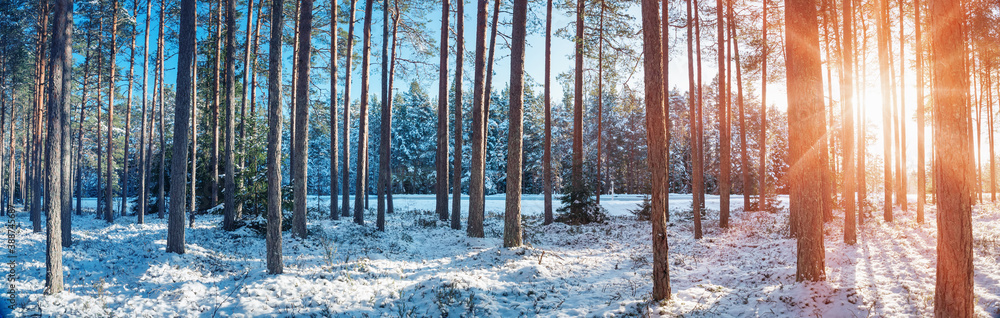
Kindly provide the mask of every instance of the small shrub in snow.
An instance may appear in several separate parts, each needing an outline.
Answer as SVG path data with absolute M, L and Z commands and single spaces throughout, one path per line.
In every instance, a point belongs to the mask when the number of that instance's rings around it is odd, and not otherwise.
M 594 223 L 602 223 L 606 221 L 607 217 L 605 209 L 597 203 L 591 195 L 591 192 L 585 189 L 572 189 L 560 199 L 564 205 L 557 210 L 560 214 L 556 217 L 555 221 L 572 225 L 578 225 Z
M 646 221 L 650 220 L 651 216 L 651 199 L 648 195 L 643 197 L 643 202 L 638 205 L 636 209 L 630 210 L 628 211 L 636 216 L 639 221 Z

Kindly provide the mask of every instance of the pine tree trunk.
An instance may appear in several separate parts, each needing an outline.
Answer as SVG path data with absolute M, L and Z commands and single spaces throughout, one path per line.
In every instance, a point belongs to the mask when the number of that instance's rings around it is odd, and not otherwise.
M 208 171 L 209 172 L 208 185 L 210 203 L 209 208 L 214 207 L 218 205 L 219 179 L 219 137 L 220 99 L 220 93 L 222 74 L 222 40 L 223 36 L 222 32 L 223 16 L 222 0 L 216 0 L 217 4 L 216 9 L 216 24 L 214 66 L 214 79 L 212 91 L 214 100 L 211 109 L 211 116 L 209 119 L 209 125 L 212 130 L 212 140 Z M 196 209 L 192 207 L 193 212 Z
M 112 1 L 112 13 L 111 36 L 109 63 L 110 64 L 108 86 L 109 84 L 108 99 L 107 130 L 107 141 L 106 172 L 107 178 L 105 195 L 104 214 L 105 221 L 111 224 L 114 220 L 113 203 L 113 186 L 114 182 L 113 175 L 113 161 L 114 153 L 113 149 L 114 143 L 113 137 L 114 125 L 114 101 L 116 93 L 115 79 L 116 75 L 117 40 L 118 8 L 118 0 Z
M 157 89 L 159 92 L 157 103 L 159 107 L 159 144 L 159 171 L 157 208 L 158 214 L 158 218 L 163 219 L 166 213 L 165 192 L 165 182 L 166 168 L 165 153 L 166 149 L 165 134 L 165 120 L 163 84 L 164 80 L 164 48 L 165 43 L 163 26 L 165 6 L 165 0 L 160 0 L 160 10 L 159 12 L 160 18 L 158 44 L 158 64 Z
M 284 4 L 284 0 L 272 0 L 271 5 L 271 32 L 269 44 L 268 110 L 267 163 L 267 198 L 266 260 L 268 273 L 274 275 L 283 273 L 282 249 L 282 230 L 281 183 L 282 119 L 282 109 L 281 105 L 282 93 L 281 77 L 282 67 L 282 44 L 280 40 L 283 32 L 284 19 L 282 9 Z
M 758 181 L 757 185 L 758 201 L 758 211 L 770 211 L 767 189 L 767 177 L 766 172 L 767 168 L 767 143 L 766 134 L 768 125 L 767 120 L 767 66 L 769 46 L 767 40 L 767 25 L 767 11 L 768 7 L 767 0 L 762 0 L 762 42 L 763 52 L 761 72 L 761 116 L 758 140 L 760 150 L 758 166 Z
M 546 26 L 545 49 L 545 65 L 544 96 L 545 122 L 543 164 L 544 218 L 543 224 L 547 225 L 553 223 L 554 220 L 552 202 L 552 181 L 551 152 L 552 144 L 551 87 L 551 48 L 552 26 L 552 0 L 548 0 L 546 7 Z
M 725 228 L 729 228 L 730 200 L 731 149 L 730 136 L 729 129 L 730 125 L 729 118 L 729 89 L 726 83 L 727 74 L 726 71 L 726 44 L 724 16 L 725 6 L 723 0 L 716 0 L 716 11 L 717 21 L 716 23 L 718 67 L 718 115 L 720 139 L 720 169 L 719 184 L 720 206 L 720 227 Z
M 137 23 L 132 23 L 132 33 L 130 37 L 131 45 L 129 60 L 129 68 L 128 85 L 125 109 L 126 114 L 125 127 L 125 137 L 123 141 L 123 159 L 122 172 L 120 177 L 121 183 L 121 189 L 120 214 L 123 216 L 127 215 L 127 200 L 129 192 L 129 150 L 131 126 L 132 98 L 134 78 L 136 38 L 137 33 Z M 134 0 L 133 16 L 137 19 L 138 15 L 138 0 Z
M 190 181 L 190 210 L 191 212 L 188 226 L 194 228 L 195 218 L 198 210 L 197 199 L 197 162 L 198 144 L 197 140 L 198 132 L 198 96 L 197 92 L 198 88 L 198 58 L 199 54 L 198 49 L 198 40 L 196 36 L 194 43 L 193 61 L 191 67 L 192 76 L 191 105 L 191 128 L 190 179 L 186 179 L 185 182 Z M 195 28 L 197 31 L 198 23 L 198 18 L 196 13 L 195 20 Z M 216 71 L 216 78 L 220 74 Z M 218 55 L 216 59 L 222 59 Z M 218 122 L 217 118 L 212 120 Z M 217 90 L 216 92 L 212 94 L 217 94 Z
M 59 294 L 63 289 L 62 242 L 63 237 L 61 219 L 69 217 L 70 211 L 63 211 L 65 200 L 70 194 L 63 191 L 64 174 L 69 175 L 68 165 L 63 165 L 63 161 L 69 161 L 69 153 L 63 151 L 65 132 L 69 131 L 70 94 L 70 80 L 72 63 L 73 0 L 57 0 L 54 7 L 53 18 L 53 34 L 50 48 L 51 52 L 48 66 L 50 75 L 48 89 L 48 118 L 49 122 L 46 158 L 49 167 L 47 177 L 46 196 L 48 207 L 46 251 L 46 273 L 45 290 L 46 294 Z
M 441 41 L 439 57 L 439 84 L 437 118 L 437 145 L 435 162 L 436 166 L 436 209 L 439 219 L 443 221 L 448 219 L 448 163 L 448 126 L 449 122 L 448 107 L 448 85 L 447 81 L 448 75 L 447 65 L 448 61 L 449 17 L 449 0 L 442 0 Z M 456 125 L 460 125 L 460 121 L 456 120 Z M 458 33 L 459 39 L 464 35 Z
M 510 248 L 522 246 L 521 211 L 521 206 L 523 151 L 522 147 L 523 137 L 523 118 L 524 110 L 523 105 L 524 91 L 524 62 L 526 34 L 527 0 L 514 0 L 511 53 L 510 104 L 509 114 L 508 153 L 504 232 L 504 247 Z M 494 12 L 494 16 L 500 14 L 498 10 Z
M 649 171 L 654 185 L 664 185 L 668 183 L 668 160 L 667 153 L 669 148 L 666 139 L 667 122 L 669 122 L 667 109 L 663 96 L 663 85 L 656 85 L 664 81 L 661 62 L 667 58 L 662 58 L 661 39 L 658 29 L 659 23 L 657 0 L 643 0 L 641 5 L 643 26 L 644 72 L 646 111 L 646 128 L 650 149 Z M 666 216 L 668 212 L 667 200 L 668 192 L 666 187 L 652 186 L 651 213 L 654 266 L 653 273 L 653 299 L 657 301 L 670 298 L 668 247 Z M 664 29 L 669 21 L 663 20 Z
M 798 251 L 796 281 L 825 281 L 825 254 L 823 236 L 822 185 L 810 181 L 827 169 L 828 162 L 824 162 L 821 154 L 827 150 L 821 146 L 826 127 L 823 105 L 822 70 L 820 60 L 816 5 L 814 0 L 794 0 L 786 2 L 785 10 L 786 32 L 786 57 L 788 96 L 789 162 L 797 163 L 789 168 L 790 208 L 799 219 Z
M 572 164 L 571 168 L 572 188 L 571 192 L 586 192 L 584 188 L 582 167 L 583 163 L 582 127 L 583 109 L 583 68 L 584 32 L 585 0 L 577 0 L 576 13 L 575 55 L 574 84 L 573 117 L 572 132 L 573 136 L 572 149 Z M 578 215 L 583 212 L 579 205 L 571 205 L 571 214 Z
M 736 21 L 733 16 L 732 0 L 729 1 L 730 25 L 730 40 L 732 44 L 732 51 L 734 55 L 737 87 L 737 100 L 740 131 L 741 173 L 741 178 L 743 185 L 743 205 L 744 211 L 748 211 L 751 205 L 750 192 L 750 173 L 751 167 L 749 161 L 747 141 L 747 133 L 746 115 L 743 100 L 742 72 L 741 61 L 739 51 L 739 41 L 735 40 L 736 36 Z M 668 126 L 668 142 L 670 132 Z
M 889 60 L 888 45 L 887 17 L 888 7 L 887 0 L 879 0 L 879 9 L 877 19 L 878 56 L 880 77 L 882 96 L 883 138 L 884 150 L 883 162 L 884 178 L 883 184 L 884 194 L 883 213 L 885 222 L 891 222 L 893 218 L 892 211 L 893 181 L 892 160 L 892 154 L 891 150 L 892 138 L 891 132 L 892 122 L 891 106 L 890 81 L 891 74 L 888 66 Z
M 914 0 L 914 25 L 915 41 L 917 96 L 917 137 L 918 141 L 917 148 L 917 175 L 918 181 L 917 188 L 917 223 L 923 223 L 925 219 L 926 191 L 926 183 L 925 142 L 925 130 L 926 126 L 925 113 L 924 76 L 923 65 L 924 61 L 922 36 L 921 29 L 923 22 L 921 18 L 921 13 L 922 5 L 920 0 Z
M 833 177 L 836 173 L 835 169 L 836 165 L 830 163 L 835 161 L 830 161 L 834 157 L 835 147 L 832 133 L 825 136 L 822 140 L 822 160 L 828 163 L 829 169 L 823 171 L 822 178 L 822 209 L 824 222 L 832 220 L 833 216 L 832 213 L 835 187 Z M 824 106 L 824 112 L 829 114 L 826 121 L 827 125 L 827 131 L 833 132 L 833 118 L 834 116 L 833 107 L 832 72 L 833 64 L 831 57 L 830 37 L 829 24 L 827 16 L 828 7 L 827 0 L 822 0 L 820 9 L 823 22 L 823 33 L 822 37 L 825 45 L 825 63 L 826 79 L 828 97 L 827 102 Z
M 186 161 L 175 158 L 187 158 L 188 127 L 190 118 L 192 80 L 191 76 L 194 52 L 195 24 L 195 0 L 181 0 L 178 65 L 177 70 L 177 87 L 173 142 L 173 154 L 171 164 L 171 176 L 186 176 L 187 170 Z M 179 200 L 171 200 L 170 207 L 166 253 L 185 254 L 185 237 L 184 218 L 186 213 L 183 199 Z M 182 182 L 172 182 L 170 188 L 170 198 L 185 198 L 185 190 L 186 184 Z
M 596 172 L 597 176 L 595 185 L 596 191 L 595 190 L 596 203 L 600 205 L 600 198 L 603 184 L 601 176 L 602 154 L 602 146 L 603 102 L 604 97 L 603 92 L 603 83 L 604 77 L 603 66 L 604 62 L 603 55 L 604 29 L 605 1 L 601 0 L 600 5 L 599 29 L 598 52 L 598 75 L 597 79 L 598 83 L 597 96 L 598 110 L 597 133 L 597 167 Z
M 359 129 L 358 148 L 358 173 L 356 181 L 356 188 L 354 216 L 355 222 L 360 225 L 364 225 L 364 213 L 366 209 L 368 172 L 368 132 L 369 120 L 368 116 L 370 76 L 371 42 L 371 30 L 372 12 L 373 0 L 366 0 L 365 14 L 363 28 L 361 94 Z
M 461 35 L 456 38 L 456 53 L 455 76 L 455 99 L 454 103 L 455 107 L 455 127 L 453 169 L 452 193 L 453 199 L 451 217 L 451 228 L 457 230 L 461 229 L 461 199 L 463 168 L 462 164 L 463 150 L 464 127 L 463 110 L 464 105 L 463 96 L 463 79 L 465 47 L 464 32 L 464 1 L 456 1 L 456 28 L 457 34 Z M 442 55 L 447 55 L 446 51 Z
M 903 0 L 898 1 L 900 26 L 899 29 L 899 53 L 900 61 L 899 78 L 900 96 L 899 103 L 900 107 L 899 122 L 899 152 L 897 156 L 899 161 L 899 169 L 898 174 L 899 178 L 899 193 L 901 209 L 905 211 L 908 210 L 907 167 L 906 158 L 907 154 L 906 145 L 906 126 L 907 118 L 905 104 L 906 97 L 905 88 L 905 80 L 906 60 L 904 47 L 905 41 L 903 31 L 903 22 L 904 13 Z
M 148 202 L 147 175 L 148 164 L 147 163 L 149 154 L 146 150 L 147 138 L 147 103 L 148 85 L 149 49 L 149 32 L 151 21 L 151 14 L 152 0 L 146 0 L 146 18 L 145 29 L 143 35 L 144 39 L 143 52 L 142 99 L 141 121 L 140 132 L 139 157 L 139 192 L 137 212 L 137 224 L 145 224 L 145 216 Z M 81 123 L 82 125 L 83 114 L 81 109 Z M 82 148 L 82 134 L 81 137 L 81 146 Z
M 844 242 L 851 245 L 855 244 L 857 239 L 857 229 L 855 200 L 856 182 L 855 184 L 856 170 L 854 156 L 855 149 L 854 144 L 854 118 L 853 114 L 854 84 L 854 61 L 852 40 L 854 36 L 853 25 L 853 0 L 843 0 L 842 6 L 843 24 L 843 38 L 841 49 L 842 75 L 840 84 L 841 96 L 841 101 L 844 110 L 842 118 L 843 142 L 842 152 L 843 156 L 843 194 L 845 219 L 844 232 Z M 865 167 L 857 167 L 862 169 Z
M 695 119 L 695 147 L 694 152 L 698 159 L 696 163 L 694 181 L 698 190 L 693 193 L 696 197 L 694 207 L 694 234 L 696 239 L 700 239 L 702 236 L 701 212 L 705 210 L 704 164 L 705 160 L 704 152 L 703 93 L 701 46 L 700 19 L 700 6 L 698 0 L 694 0 L 694 10 L 695 53 L 697 76 L 696 81 L 697 91 L 696 95 L 697 99 Z
M 350 90 L 352 66 L 354 32 L 356 5 L 357 0 L 350 0 L 349 27 L 347 42 L 347 51 L 345 55 L 344 111 L 343 120 L 343 138 L 344 158 L 343 162 L 344 173 L 342 176 L 342 187 L 343 191 L 342 200 L 342 216 L 346 217 L 350 216 L 349 202 L 350 149 L 349 145 L 350 139 L 350 98 L 351 88 Z M 361 190 L 356 190 L 357 194 L 361 194 Z
M 330 176 L 330 198 L 329 211 L 331 220 L 339 220 L 340 216 L 337 199 L 338 192 L 339 160 L 337 108 L 337 81 L 338 77 L 337 73 L 338 43 L 337 34 L 338 14 L 339 4 L 337 0 L 330 0 L 330 14 L 331 18 L 330 33 L 331 42 L 330 65 L 330 108 L 329 112 L 330 120 L 330 167 L 331 171 Z M 345 169 L 344 174 L 348 173 Z
M 223 211 L 224 217 L 224 229 L 231 230 L 235 229 L 236 213 L 236 194 L 237 190 L 235 180 L 235 119 L 236 115 L 235 102 L 235 53 L 237 49 L 235 41 L 236 23 L 236 9 L 235 0 L 226 0 L 226 26 L 225 79 L 226 105 L 225 128 L 226 132 L 225 147 L 225 164 L 224 207 Z
M 475 78 L 473 95 L 472 124 L 472 150 L 470 170 L 469 201 L 467 235 L 471 237 L 484 237 L 484 227 L 483 229 L 485 203 L 484 174 L 485 159 L 486 135 L 484 123 L 486 118 L 484 108 L 486 89 L 484 84 L 486 57 L 486 28 L 488 0 L 478 0 L 476 27 Z
M 389 147 L 391 107 L 390 109 L 391 91 L 388 86 L 389 68 L 389 5 L 388 0 L 383 0 L 383 6 L 382 61 L 381 88 L 382 86 L 379 150 L 379 172 L 377 186 L 377 215 L 376 226 L 379 231 L 384 231 L 385 227 L 385 218 L 386 204 L 385 200 L 386 190 L 390 182 L 389 173 Z M 445 188 L 444 206 L 445 206 L 445 215 L 447 218 L 447 188 Z M 447 167 L 447 154 L 445 154 L 443 161 Z M 444 178 L 446 181 L 449 175 L 445 174 Z
M 970 127 L 966 92 L 968 92 L 967 74 L 962 67 L 965 45 L 962 29 L 965 15 L 958 1 L 930 0 L 928 10 L 936 14 L 931 16 L 931 45 L 932 59 L 934 119 L 934 143 L 936 147 L 935 187 L 938 194 L 937 224 L 938 228 L 936 289 L 935 287 L 934 312 L 936 317 L 973 317 L 975 309 L 973 271 L 972 230 L 971 214 L 973 182 L 967 177 L 975 171 L 971 165 L 972 145 L 966 134 Z

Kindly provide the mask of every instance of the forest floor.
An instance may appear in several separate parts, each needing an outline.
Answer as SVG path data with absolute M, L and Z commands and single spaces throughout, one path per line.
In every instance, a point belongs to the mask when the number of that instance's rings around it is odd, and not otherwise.
M 896 223 L 884 223 L 876 211 L 860 229 L 857 246 L 842 244 L 843 213 L 825 226 L 827 282 L 795 283 L 795 240 L 787 238 L 787 213 L 742 212 L 742 196 L 732 196 L 734 209 L 730 229 L 718 228 L 718 197 L 708 196 L 704 239 L 694 241 L 690 195 L 672 195 L 669 231 L 672 300 L 650 303 L 652 260 L 649 222 L 638 221 L 629 211 L 642 202 L 641 195 L 604 196 L 602 202 L 612 216 L 606 223 L 578 226 L 559 224 L 542 226 L 542 197 L 528 194 L 523 203 L 525 248 L 502 249 L 503 195 L 487 198 L 486 238 L 470 238 L 436 219 L 433 195 L 397 195 L 395 205 L 398 212 L 387 216 L 386 232 L 374 231 L 374 213 L 365 214 L 368 225 L 356 226 L 350 219 L 328 220 L 328 197 L 313 198 L 315 209 L 310 203 L 309 238 L 302 240 L 283 234 L 284 275 L 267 275 L 265 264 L 264 236 L 247 227 L 229 233 L 220 229 L 221 215 L 204 215 L 186 233 L 186 255 L 165 254 L 166 221 L 150 214 L 145 225 L 135 225 L 135 216 L 118 218 L 112 225 L 94 218 L 93 213 L 73 217 L 73 246 L 64 250 L 66 293 L 44 297 L 45 234 L 31 233 L 28 213 L 17 213 L 17 316 L 127 317 L 378 316 L 486 316 L 507 317 L 530 316 L 768 316 L 807 317 L 932 316 L 936 246 L 936 212 L 929 205 L 925 224 L 915 223 L 915 211 L 896 211 Z M 973 221 L 976 312 L 981 317 L 1000 317 L 1000 207 L 987 203 L 974 209 Z

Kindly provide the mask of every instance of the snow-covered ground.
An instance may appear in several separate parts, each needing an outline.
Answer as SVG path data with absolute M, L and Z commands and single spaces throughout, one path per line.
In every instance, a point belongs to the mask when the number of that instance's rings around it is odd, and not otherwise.
M 165 254 L 166 222 L 151 215 L 145 225 L 135 225 L 135 217 L 123 217 L 108 225 L 91 214 L 74 217 L 74 246 L 63 251 L 67 291 L 55 296 L 43 296 L 45 233 L 31 233 L 27 213 L 18 213 L 18 315 L 106 317 L 111 316 L 251 317 L 256 316 L 537 316 L 642 316 L 649 313 L 667 316 L 772 316 L 806 317 L 931 316 L 933 306 L 936 234 L 935 211 L 930 207 L 924 224 L 915 223 L 914 211 L 897 211 L 896 223 L 888 224 L 875 217 L 862 226 L 856 247 L 842 244 L 842 212 L 826 226 L 827 282 L 795 283 L 795 241 L 787 238 L 787 213 L 742 212 L 742 196 L 732 196 L 734 211 L 730 230 L 718 229 L 718 197 L 709 196 L 704 239 L 693 240 L 690 195 L 671 195 L 672 214 L 669 229 L 672 300 L 650 303 L 652 260 L 649 223 L 638 221 L 628 211 L 643 201 L 639 195 L 603 196 L 602 203 L 613 217 L 605 224 L 573 226 L 562 224 L 541 226 L 542 196 L 526 195 L 523 202 L 526 248 L 502 249 L 503 195 L 487 197 L 486 238 L 467 238 L 464 230 L 452 230 L 436 218 L 433 195 L 398 195 L 384 233 L 374 231 L 374 214 L 365 215 L 370 224 L 360 227 L 349 220 L 327 221 L 329 197 L 312 197 L 309 225 L 310 237 L 304 240 L 283 236 L 285 274 L 266 274 L 264 238 L 253 230 L 221 231 L 221 216 L 200 216 L 194 228 L 187 229 L 187 254 Z M 983 205 L 976 208 L 973 217 L 977 314 L 985 317 L 1000 316 L 1000 206 Z M 92 198 L 84 206 L 95 206 Z

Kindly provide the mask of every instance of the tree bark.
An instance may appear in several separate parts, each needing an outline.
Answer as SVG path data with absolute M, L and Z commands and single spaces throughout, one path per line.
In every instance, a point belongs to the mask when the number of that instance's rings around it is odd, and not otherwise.
M 658 84 L 665 80 L 661 71 L 664 51 L 661 47 L 661 39 L 658 28 L 660 22 L 657 13 L 658 6 L 655 0 L 642 0 L 642 5 L 644 68 L 647 137 L 649 142 L 650 173 L 653 185 L 664 185 L 668 183 L 668 146 L 666 142 L 666 128 L 668 119 L 662 91 L 664 86 Z M 667 200 L 668 192 L 666 187 L 654 186 L 652 190 L 651 209 L 653 255 L 654 259 L 653 280 L 653 299 L 657 301 L 670 298 L 668 247 L 666 216 L 668 211 Z M 662 24 L 667 25 L 669 21 L 665 19 Z
M 552 180 L 551 153 L 552 143 L 551 92 L 551 48 L 552 26 L 552 0 L 548 0 L 546 7 L 546 22 L 545 55 L 544 102 L 545 122 L 543 164 L 544 218 L 543 224 L 547 225 L 554 222 L 552 202 Z
M 925 114 L 924 76 L 923 65 L 923 45 L 921 27 L 922 29 L 921 9 L 922 5 L 920 0 L 914 0 L 914 25 L 915 41 L 917 96 L 917 137 L 918 141 L 917 148 L 917 176 L 918 180 L 917 199 L 917 223 L 923 223 L 925 219 L 926 189 L 926 183 L 925 142 L 925 129 L 926 125 Z
M 268 273 L 274 275 L 283 273 L 282 250 L 282 229 L 281 184 L 282 119 L 282 109 L 281 105 L 282 93 L 281 77 L 282 67 L 282 46 L 281 39 L 284 20 L 282 9 L 284 4 L 284 0 L 272 0 L 271 5 L 271 32 L 269 44 L 268 110 L 267 165 L 267 198 L 266 260 Z
M 933 82 L 934 113 L 934 143 L 936 147 L 935 187 L 938 193 L 937 224 L 938 228 L 936 280 L 934 311 L 936 317 L 971 317 L 975 316 L 974 295 L 971 207 L 974 185 L 968 177 L 975 171 L 968 159 L 972 154 L 972 145 L 966 134 L 970 127 L 967 103 L 968 81 L 962 65 L 965 52 L 965 38 L 962 31 L 965 15 L 958 1 L 940 0 L 930 0 L 928 10 L 936 14 L 930 15 Z
M 435 161 L 436 165 L 436 210 L 441 221 L 448 219 L 448 167 L 448 126 L 449 122 L 448 107 L 448 85 L 447 81 L 448 75 L 447 65 L 448 61 L 448 28 L 449 24 L 448 20 L 450 12 L 448 0 L 442 0 L 441 41 L 439 57 L 439 84 L 437 118 L 437 148 Z M 464 34 L 458 33 L 460 39 Z M 460 121 L 456 121 L 456 125 L 460 125 Z
M 717 30 L 718 82 L 718 109 L 720 137 L 720 174 L 719 178 L 720 210 L 720 227 L 725 228 L 729 228 L 730 200 L 731 149 L 730 136 L 729 128 L 730 126 L 729 117 L 729 89 L 726 83 L 727 74 L 726 71 L 726 44 L 724 16 L 725 5 L 723 0 L 716 0 L 716 12 L 717 20 L 716 24 Z
M 158 45 L 158 61 L 157 65 L 158 69 L 158 88 L 159 94 L 157 103 L 159 106 L 159 137 L 160 141 L 159 154 L 159 163 L 158 198 L 157 202 L 158 208 L 158 218 L 163 219 L 166 213 L 165 194 L 165 182 L 166 168 L 165 153 L 166 149 L 165 134 L 165 116 L 163 96 L 164 68 L 164 29 L 163 31 L 164 22 L 165 0 L 160 0 L 160 17 Z M 181 216 L 181 221 L 183 224 L 183 216 Z
M 888 48 L 887 14 L 888 8 L 887 0 L 879 0 L 879 8 L 877 20 L 877 33 L 879 69 L 882 95 L 883 138 L 884 150 L 883 162 L 884 178 L 883 186 L 884 190 L 883 214 L 885 222 L 892 222 L 893 217 L 892 212 L 893 180 L 891 144 L 892 140 L 891 129 L 892 125 L 891 102 L 890 87 L 889 83 L 891 74 L 888 68 L 888 61 L 889 57 Z
M 209 119 L 209 124 L 212 130 L 212 141 L 210 153 L 208 172 L 209 172 L 208 185 L 210 203 L 209 207 L 214 207 L 218 205 L 218 197 L 219 187 L 218 183 L 219 169 L 219 123 L 221 102 L 220 99 L 220 93 L 222 74 L 222 43 L 223 13 L 222 2 L 225 0 L 216 0 L 217 4 L 215 50 L 214 80 L 212 93 L 214 99 L 211 110 L 212 113 Z M 196 211 L 195 207 L 192 207 L 192 211 Z
M 129 186 L 129 150 L 131 126 L 132 102 L 132 98 L 134 79 L 135 57 L 136 37 L 137 33 L 137 23 L 132 23 L 132 33 L 130 37 L 131 45 L 129 59 L 129 71 L 126 98 L 125 110 L 126 114 L 125 127 L 125 137 L 123 141 L 123 159 L 122 172 L 120 176 L 121 184 L 121 189 L 120 214 L 123 216 L 127 215 L 127 202 Z M 133 0 L 134 7 L 133 11 L 135 19 L 138 19 L 138 0 Z
M 48 207 L 46 251 L 46 277 L 45 288 L 46 294 L 59 294 L 63 289 L 62 242 L 63 237 L 61 219 L 70 217 L 70 211 L 63 209 L 70 193 L 63 191 L 64 174 L 69 175 L 68 166 L 62 163 L 69 161 L 69 152 L 63 149 L 64 138 L 69 129 L 70 105 L 70 82 L 72 63 L 73 0 L 57 0 L 54 7 L 53 18 L 53 34 L 50 47 L 51 51 L 48 68 L 51 75 L 48 87 L 48 135 L 46 157 L 49 167 L 47 177 L 46 196 Z
M 767 163 L 766 159 L 767 155 L 767 145 L 766 133 L 768 125 L 767 120 L 767 66 L 769 46 L 767 40 L 767 11 L 768 7 L 767 0 L 762 0 L 762 44 L 763 52 L 761 72 L 761 120 L 758 143 L 760 150 L 758 168 L 758 181 L 757 185 L 758 199 L 758 210 L 762 211 L 766 211 L 770 210 L 768 199 L 767 186 L 767 177 L 766 172 Z
M 463 86 L 465 43 L 464 36 L 464 1 L 456 1 L 456 8 L 456 45 L 455 81 L 454 85 L 455 89 L 455 132 L 453 168 L 453 179 L 452 184 L 453 190 L 453 200 L 451 218 L 451 228 L 457 230 L 461 229 L 461 199 L 463 168 L 462 166 L 464 129 L 463 109 L 464 105 L 463 96 Z
M 364 213 L 367 208 L 365 201 L 367 201 L 368 157 L 368 121 L 369 91 L 371 47 L 371 25 L 373 0 L 366 0 L 363 34 L 363 42 L 361 90 L 361 96 L 358 146 L 358 174 L 356 182 L 356 188 L 354 218 L 356 223 L 360 225 L 364 225 Z
M 386 197 L 386 189 L 390 183 L 389 170 L 389 152 L 391 109 L 390 104 L 391 98 L 391 91 L 388 86 L 390 61 L 389 56 L 389 4 L 388 0 L 383 0 L 382 66 L 382 82 L 380 130 L 379 161 L 379 172 L 377 186 L 377 215 L 376 226 L 379 231 L 384 231 L 385 227 Z M 444 202 L 445 210 L 445 215 L 447 218 L 447 188 L 444 188 L 445 192 Z M 447 168 L 447 154 L 446 152 L 443 161 Z M 449 175 L 445 173 L 444 178 L 446 182 Z
M 585 0 L 577 0 L 576 13 L 575 53 L 574 86 L 573 115 L 572 134 L 573 132 L 572 153 L 572 162 L 571 173 L 573 192 L 586 192 L 584 189 L 582 168 L 583 162 L 582 128 L 583 106 L 583 64 Z M 582 211 L 578 205 L 571 206 L 572 214 L 579 215 Z
M 823 105 L 822 70 L 820 60 L 817 16 L 815 0 L 791 0 L 786 3 L 785 13 L 786 29 L 786 57 L 788 96 L 789 161 L 792 165 L 789 169 L 790 207 L 792 214 L 798 216 L 800 226 L 797 238 L 798 244 L 796 281 L 825 281 L 825 254 L 823 236 L 822 185 L 814 182 L 817 173 L 823 173 L 828 163 L 823 161 L 821 153 L 826 151 L 821 142 L 826 132 L 826 126 Z
M 472 125 L 472 150 L 470 172 L 469 199 L 469 211 L 467 233 L 468 237 L 485 237 L 483 228 L 485 199 L 484 194 L 485 138 L 486 133 L 484 124 L 486 117 L 484 110 L 484 103 L 486 89 L 484 84 L 486 56 L 486 28 L 488 0 L 478 0 L 476 36 L 475 71 L 475 81 L 473 94 Z
M 523 151 L 522 147 L 523 135 L 523 126 L 524 68 L 525 43 L 526 32 L 527 0 L 514 0 L 511 53 L 510 103 L 509 118 L 507 179 L 506 188 L 504 234 L 504 247 L 510 248 L 522 246 L 521 212 L 522 170 Z M 498 15 L 500 11 L 495 11 L 494 16 Z
M 111 36 L 109 63 L 110 64 L 108 84 L 109 88 L 108 94 L 107 139 L 106 173 L 107 177 L 105 199 L 104 214 L 105 220 L 109 223 L 114 222 L 113 201 L 113 161 L 114 153 L 113 148 L 114 142 L 113 138 L 114 122 L 114 102 L 116 90 L 115 84 L 116 70 L 115 64 L 117 53 L 117 48 L 118 0 L 112 1 L 112 13 Z
M 338 188 L 339 164 L 338 130 L 337 111 L 337 83 L 338 77 L 337 73 L 338 43 L 337 33 L 338 15 L 339 4 L 337 0 L 330 0 L 330 14 L 331 18 L 330 33 L 331 42 L 330 65 L 330 123 L 330 167 L 331 171 L 330 176 L 330 202 L 329 207 L 331 220 L 340 220 L 340 212 L 338 209 L 337 195 L 339 192 Z M 344 174 L 348 173 L 345 169 Z M 345 90 L 345 97 L 347 93 Z
M 343 162 L 344 173 L 342 177 L 342 187 L 343 191 L 342 198 L 342 216 L 346 217 L 350 216 L 349 200 L 350 150 L 349 144 L 350 140 L 350 96 L 351 92 L 350 88 L 352 67 L 351 67 L 353 54 L 354 30 L 356 6 L 357 0 L 350 0 L 349 27 L 347 42 L 347 51 L 345 54 L 345 69 L 343 131 L 343 138 L 344 158 Z M 361 190 L 356 190 L 356 195 L 361 193 Z M 355 222 L 359 222 L 356 216 Z
M 235 93 L 235 51 L 237 50 L 235 42 L 236 20 L 236 9 L 235 0 L 226 0 L 226 33 L 225 74 L 226 108 L 225 127 L 226 131 L 225 148 L 225 164 L 224 207 L 223 211 L 224 217 L 224 229 L 229 230 L 235 229 L 236 213 L 236 194 L 237 190 L 235 182 Z
M 857 229 L 855 199 L 856 184 L 854 180 L 856 176 L 854 154 L 855 150 L 854 143 L 853 101 L 854 69 L 853 43 L 854 33 L 852 28 L 853 22 L 853 0 L 843 0 L 842 6 L 843 24 L 843 36 L 841 55 L 842 78 L 840 83 L 841 101 L 844 109 L 842 126 L 843 134 L 842 140 L 843 144 L 842 150 L 843 156 L 843 194 L 845 218 L 844 233 L 844 242 L 853 246 L 857 240 Z
M 186 161 L 179 159 L 187 157 L 188 128 L 191 104 L 191 91 L 193 84 L 190 77 L 192 71 L 190 66 L 193 62 L 195 30 L 194 24 L 195 14 L 195 0 L 181 0 L 178 65 L 176 82 L 177 87 L 173 143 L 173 154 L 171 162 L 171 176 L 186 176 Z M 185 254 L 185 238 L 184 219 L 185 215 L 184 200 L 171 200 L 166 251 L 170 253 Z M 182 182 L 171 182 L 170 195 L 173 198 L 184 198 L 186 183 Z

